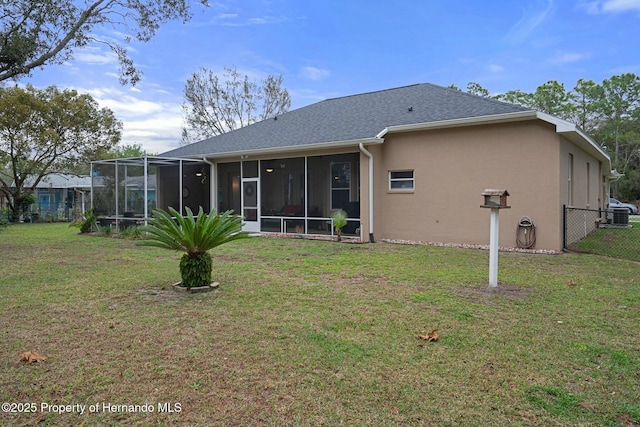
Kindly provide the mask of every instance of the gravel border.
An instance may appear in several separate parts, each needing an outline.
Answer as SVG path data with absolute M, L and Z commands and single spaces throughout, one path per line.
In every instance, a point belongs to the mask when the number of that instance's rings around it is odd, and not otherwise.
M 448 243 L 428 241 L 429 242 L 421 241 L 417 241 L 393 239 L 381 239 L 380 241 L 387 243 L 411 245 L 416 245 L 440 247 L 444 247 L 468 249 L 490 250 L 489 245 L 464 244 L 454 243 Z M 508 247 L 499 247 L 499 252 L 513 252 L 522 253 L 539 254 L 556 255 L 564 253 L 561 251 L 538 249 L 528 249 Z

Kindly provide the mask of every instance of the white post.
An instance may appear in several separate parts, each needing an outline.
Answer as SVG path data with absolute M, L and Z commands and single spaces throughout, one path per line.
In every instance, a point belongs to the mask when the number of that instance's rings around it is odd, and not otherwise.
M 499 209 L 495 208 L 491 208 L 490 225 L 490 260 L 489 283 L 491 287 L 497 287 L 498 281 L 498 264 L 499 230 Z
M 144 224 L 147 225 L 149 213 L 148 210 L 148 158 L 146 155 L 144 158 L 144 163 L 143 167 L 144 173 L 144 206 L 143 210 L 144 220 Z

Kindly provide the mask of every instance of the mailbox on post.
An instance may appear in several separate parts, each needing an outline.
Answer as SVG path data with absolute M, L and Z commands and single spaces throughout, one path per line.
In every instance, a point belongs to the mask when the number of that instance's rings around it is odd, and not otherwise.
M 496 209 L 505 208 L 510 208 L 507 203 L 507 198 L 509 194 L 507 190 L 497 189 L 485 189 L 482 194 L 484 198 L 484 204 L 480 207 L 487 208 L 492 208 Z
M 507 203 L 507 198 L 509 194 L 506 189 L 485 189 L 482 194 L 484 198 L 484 203 L 481 208 L 491 208 L 490 231 L 490 262 L 489 283 L 491 287 L 497 287 L 498 283 L 498 262 L 499 240 L 499 209 L 511 208 Z

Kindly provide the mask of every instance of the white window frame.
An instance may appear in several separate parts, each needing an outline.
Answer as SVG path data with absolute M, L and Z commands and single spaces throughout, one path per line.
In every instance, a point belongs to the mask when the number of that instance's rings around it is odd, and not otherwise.
M 388 170 L 388 177 L 389 185 L 388 187 L 390 192 L 411 192 L 415 190 L 415 171 L 412 169 L 407 169 L 403 170 Z M 410 184 L 410 187 L 393 187 L 392 183 L 406 183 Z M 411 177 L 395 177 L 392 175 L 401 173 L 411 173 Z
M 329 174 L 331 182 L 330 183 L 330 192 L 331 190 L 330 199 L 330 209 L 334 210 L 343 208 L 343 206 L 334 206 L 334 192 L 347 192 L 347 203 L 350 199 L 351 195 L 351 161 L 339 161 L 337 162 L 330 162 L 330 172 Z M 334 165 L 347 165 L 349 173 L 347 187 L 334 187 L 334 180 L 333 169 Z
M 573 194 L 574 172 L 574 157 L 572 153 L 569 153 L 568 158 L 568 196 L 568 201 L 567 199 L 568 206 L 573 206 Z

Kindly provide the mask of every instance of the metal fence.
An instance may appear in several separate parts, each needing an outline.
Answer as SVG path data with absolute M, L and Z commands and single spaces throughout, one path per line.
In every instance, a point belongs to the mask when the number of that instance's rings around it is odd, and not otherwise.
M 631 215 L 627 209 L 598 210 L 573 208 L 565 206 L 563 218 L 564 228 L 564 250 L 597 254 L 640 261 L 640 215 Z

